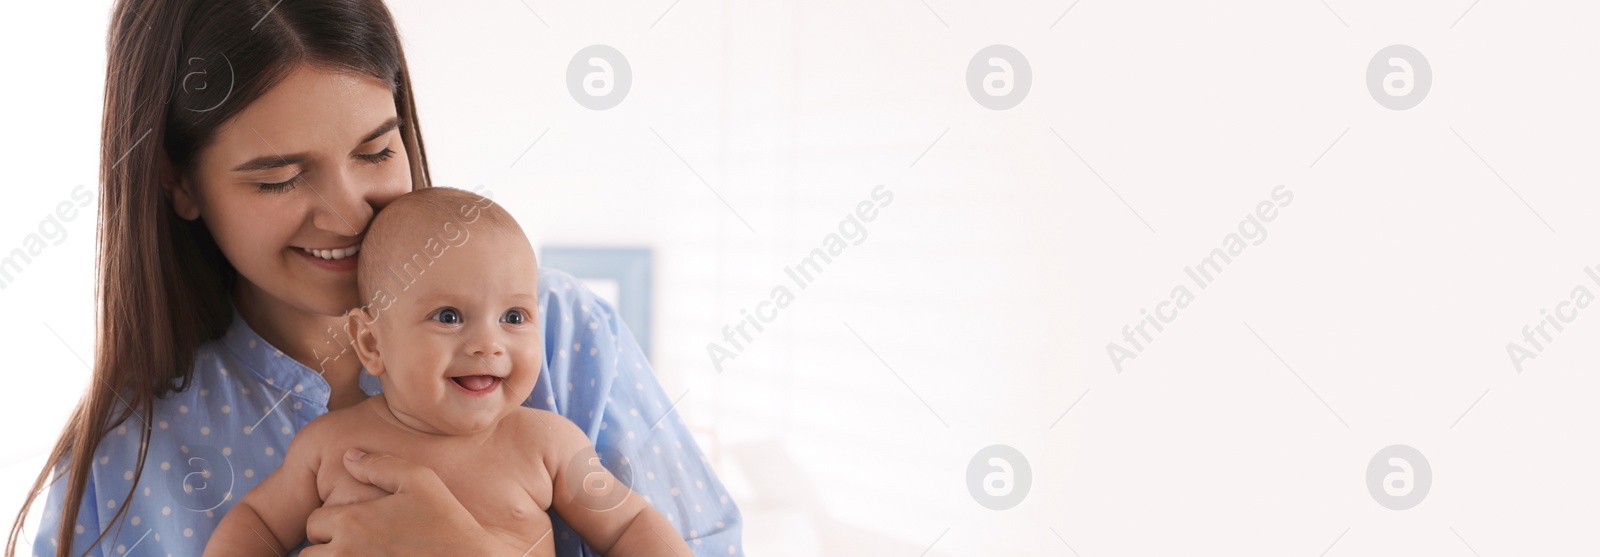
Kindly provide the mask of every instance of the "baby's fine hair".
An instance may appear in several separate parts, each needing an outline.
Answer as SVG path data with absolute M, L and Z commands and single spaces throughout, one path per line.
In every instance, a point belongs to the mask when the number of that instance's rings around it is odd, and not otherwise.
M 357 272 L 360 299 L 364 304 L 389 274 L 384 270 L 399 268 L 414 258 L 428 257 L 428 253 L 442 248 L 428 242 L 446 242 L 463 234 L 512 233 L 522 236 L 523 232 L 516 220 L 500 205 L 478 194 L 459 189 L 444 187 L 427 187 L 412 191 L 394 200 L 378 212 L 361 244 Z

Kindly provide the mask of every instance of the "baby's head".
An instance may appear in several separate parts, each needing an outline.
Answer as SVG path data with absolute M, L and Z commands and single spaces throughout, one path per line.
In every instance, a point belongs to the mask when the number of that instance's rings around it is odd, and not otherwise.
M 516 409 L 531 393 L 542 364 L 542 334 L 538 317 L 537 265 L 530 243 L 509 213 L 486 198 L 458 189 L 431 187 L 410 192 L 387 205 L 374 219 L 361 246 L 357 272 L 361 299 L 370 303 L 347 314 L 357 355 L 370 374 L 380 378 L 389 408 L 408 427 L 430 433 L 461 435 L 482 431 Z

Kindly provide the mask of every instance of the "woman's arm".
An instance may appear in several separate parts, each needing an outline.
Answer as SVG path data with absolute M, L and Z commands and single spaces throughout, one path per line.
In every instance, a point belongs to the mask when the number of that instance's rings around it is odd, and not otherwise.
M 555 411 L 578 425 L 605 459 L 608 467 L 664 516 L 698 555 L 742 555 L 740 512 L 673 408 L 676 398 L 669 398 L 662 389 L 635 338 L 610 304 L 592 293 L 572 276 L 557 270 L 540 269 L 540 288 L 547 370 L 525 406 Z M 558 524 L 557 547 L 560 555 L 593 555 L 574 534 L 563 541 L 562 526 Z

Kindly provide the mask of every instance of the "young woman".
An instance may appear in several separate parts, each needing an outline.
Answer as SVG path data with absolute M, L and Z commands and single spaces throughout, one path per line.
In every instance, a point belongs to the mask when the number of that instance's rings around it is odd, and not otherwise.
M 356 298 L 355 247 L 377 210 L 406 191 L 430 185 L 409 75 L 393 22 L 381 0 L 122 0 L 112 14 L 102 130 L 97 336 L 91 388 L 73 414 L 8 536 L 7 555 L 16 555 L 27 511 L 47 484 L 49 492 L 33 555 L 198 555 L 226 510 L 279 464 L 293 434 L 312 419 L 377 392 L 377 383 L 361 369 L 339 324 L 344 311 L 367 302 Z M 634 339 L 610 307 L 565 274 L 545 269 L 540 275 L 539 310 L 544 321 L 546 366 L 527 405 L 562 413 L 589 434 L 610 468 L 670 519 L 696 552 L 720 555 L 741 553 L 739 512 L 672 410 Z M 524 555 L 529 548 L 507 547 L 480 527 L 431 471 L 388 455 L 373 453 L 348 465 L 359 483 L 340 486 L 307 523 L 310 545 L 300 555 Z M 547 540 L 562 555 L 593 554 L 558 518 Z

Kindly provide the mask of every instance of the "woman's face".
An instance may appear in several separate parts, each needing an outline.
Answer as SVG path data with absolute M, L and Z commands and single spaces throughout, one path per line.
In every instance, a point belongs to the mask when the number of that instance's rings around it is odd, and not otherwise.
M 272 299 L 305 312 L 335 316 L 358 304 L 355 274 L 357 255 L 352 254 L 377 210 L 413 188 L 408 158 L 397 124 L 397 114 L 392 92 L 385 83 L 369 76 L 302 65 L 217 130 L 213 143 L 201 150 L 173 193 L 174 207 L 184 219 L 202 218 L 225 256 L 241 274 L 241 287 L 258 300 Z

